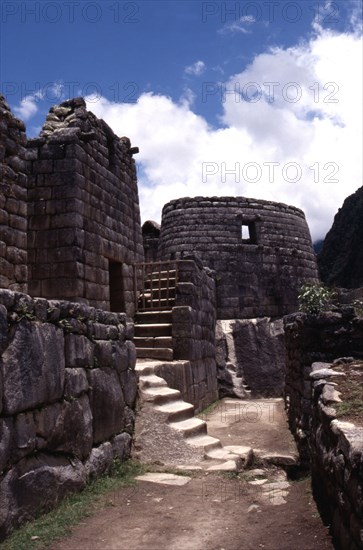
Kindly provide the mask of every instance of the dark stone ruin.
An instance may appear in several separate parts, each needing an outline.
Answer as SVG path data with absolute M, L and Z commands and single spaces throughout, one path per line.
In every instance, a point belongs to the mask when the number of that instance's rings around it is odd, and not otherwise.
M 216 197 L 208 198 L 198 197 L 174 200 L 164 206 L 159 244 L 159 258 L 164 260 L 192 252 L 200 258 L 203 264 L 216 272 L 217 292 L 217 319 L 236 319 L 262 317 L 266 316 L 276 318 L 297 310 L 297 293 L 303 282 L 317 282 L 318 276 L 315 255 L 312 248 L 311 238 L 303 212 L 296 208 L 282 204 L 240 197 Z
M 198 412 L 221 396 L 256 397 L 285 396 L 291 429 L 298 442 L 302 462 L 311 463 L 316 476 L 322 475 L 322 490 L 340 507 L 335 524 L 336 538 L 358 549 L 357 522 L 361 521 L 362 455 L 353 429 L 347 436 L 341 425 L 331 430 L 323 401 L 333 395 L 330 386 L 319 402 L 323 378 L 312 382 L 313 362 L 334 360 L 337 355 L 361 354 L 361 322 L 349 304 L 363 296 L 361 290 L 339 290 L 339 299 L 347 308 L 324 317 L 282 317 L 298 311 L 297 294 L 303 282 L 319 282 L 316 260 L 303 211 L 292 206 L 244 197 L 181 198 L 164 206 L 161 226 L 148 220 L 141 229 L 136 170 L 133 155 L 138 151 L 126 137 L 118 138 L 107 124 L 90 113 L 81 97 L 51 108 L 39 137 L 27 141 L 24 124 L 13 116 L 3 96 L 0 100 L 0 540 L 40 511 L 49 510 L 70 492 L 81 490 L 89 479 L 107 471 L 115 458 L 126 459 L 132 450 L 137 394 L 136 358 L 158 361 L 155 371 Z M 320 268 L 325 280 L 352 287 L 362 284 L 360 265 L 360 191 L 336 217 L 335 228 L 328 236 L 321 255 Z M 352 232 L 347 233 L 356 253 L 345 244 L 346 209 L 356 207 Z M 348 480 L 347 492 L 342 483 L 341 455 L 344 455 L 344 475 Z M 337 479 L 340 494 L 331 489 Z M 285 336 L 287 340 L 287 367 L 285 363 Z

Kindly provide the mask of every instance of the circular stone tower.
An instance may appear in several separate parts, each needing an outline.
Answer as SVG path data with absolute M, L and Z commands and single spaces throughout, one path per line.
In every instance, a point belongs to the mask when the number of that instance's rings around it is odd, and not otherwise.
M 185 254 L 196 254 L 202 260 L 203 264 L 216 272 L 218 319 L 226 319 L 265 317 L 279 317 L 297 310 L 297 295 L 303 282 L 319 282 L 316 259 L 304 213 L 297 208 L 279 203 L 240 197 L 197 197 L 174 200 L 164 206 L 163 211 L 158 253 L 159 259 L 167 260 L 181 257 Z

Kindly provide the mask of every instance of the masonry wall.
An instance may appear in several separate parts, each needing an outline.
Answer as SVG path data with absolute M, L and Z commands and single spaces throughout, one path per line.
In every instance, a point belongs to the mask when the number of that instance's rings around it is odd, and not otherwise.
M 27 181 L 25 161 L 26 153 L 26 139 L 24 123 L 13 116 L 4 97 L 0 94 L 0 287 L 20 291 L 26 291 L 27 287 Z
M 330 525 L 337 547 L 356 549 L 363 547 L 362 531 L 363 519 L 363 428 L 337 419 L 336 404 L 340 402 L 339 387 L 342 373 L 334 370 L 338 364 L 349 362 L 350 358 L 363 359 L 363 317 L 357 317 L 354 308 L 347 306 L 338 311 L 317 315 L 296 314 L 285 317 L 285 328 L 287 352 L 285 400 L 290 428 L 296 440 L 303 465 L 311 468 L 314 493 L 325 519 L 326 523 Z
M 285 339 L 282 319 L 272 320 L 266 317 L 255 319 L 231 320 L 218 320 L 216 330 L 216 349 L 217 373 L 220 399 L 227 396 L 240 398 L 271 397 L 279 397 L 283 395 L 285 378 Z
M 116 311 L 125 311 L 130 318 L 134 312 L 133 273 L 132 264 L 144 260 L 135 163 L 131 155 L 138 149 L 131 147 L 129 138 L 118 138 L 106 123 L 87 111 L 84 100 L 77 97 L 51 109 L 39 137 L 28 141 L 29 201 L 29 230 L 28 234 L 29 252 L 29 293 L 34 296 L 82 302 L 94 307 Z
M 312 381 L 310 375 L 312 371 L 312 364 L 319 361 L 330 362 L 339 357 L 350 356 L 363 359 L 363 322 L 361 318 L 357 317 L 354 308 L 349 306 L 343 306 L 340 311 L 323 313 L 319 315 L 311 315 L 300 313 L 293 314 L 285 317 L 284 321 L 286 348 L 285 398 L 287 407 L 289 426 L 296 439 L 301 458 L 306 464 L 310 460 L 308 439 L 311 413 Z
M 126 314 L 105 312 L 80 304 L 61 301 L 51 301 L 5 290 L 0 291 L 0 541 L 14 528 L 39 512 L 50 509 L 71 492 L 83 490 L 87 480 L 108 471 L 115 457 L 124 460 L 129 456 L 134 425 L 137 382 L 135 370 L 136 355 L 133 341 L 133 325 L 126 322 Z
M 170 386 L 181 391 L 184 400 L 193 404 L 196 410 L 199 411 L 218 399 L 215 342 L 216 306 L 214 278 L 199 264 L 192 260 L 178 261 L 178 271 L 179 275 L 175 297 L 175 305 L 172 310 L 172 338 L 175 363 L 171 364 L 166 363 L 157 367 L 156 372 L 165 378 Z
M 200 257 L 203 264 L 216 271 L 217 287 L 217 319 L 250 318 L 267 316 L 275 318 L 297 310 L 297 297 L 299 289 L 304 282 L 318 280 L 316 260 L 312 247 L 310 235 L 303 212 L 296 208 L 278 203 L 240 197 L 216 197 L 208 198 L 199 197 L 174 200 L 164 206 L 159 244 L 159 258 L 164 260 L 183 257 L 183 254 L 192 252 Z M 251 234 L 248 240 L 242 233 L 242 227 Z

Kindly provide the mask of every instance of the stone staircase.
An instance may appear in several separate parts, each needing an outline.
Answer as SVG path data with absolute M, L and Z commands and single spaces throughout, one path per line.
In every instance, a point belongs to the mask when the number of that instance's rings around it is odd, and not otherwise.
M 155 374 L 155 367 L 158 363 L 151 361 L 138 361 L 136 367 L 139 378 L 139 387 L 142 410 L 150 407 L 156 412 L 161 422 L 167 423 L 169 427 L 181 434 L 185 442 L 195 450 L 200 452 L 202 458 L 199 464 L 199 468 L 211 471 L 215 470 L 236 471 L 240 469 L 251 461 L 254 453 L 250 447 L 238 446 L 231 446 L 223 447 L 219 439 L 209 436 L 207 432 L 207 423 L 203 420 L 194 416 L 194 406 L 182 400 L 180 392 L 170 388 L 165 380 Z
M 137 358 L 149 358 L 161 360 L 173 360 L 172 337 L 172 308 L 175 303 L 176 277 L 176 269 L 171 269 L 163 271 L 154 271 L 146 275 L 144 283 L 144 288 L 139 300 L 139 310 L 136 314 L 135 319 L 135 337 L 134 341 L 137 351 Z
M 135 316 L 135 332 L 134 343 L 136 348 L 137 358 L 144 358 L 162 360 L 173 360 L 172 337 L 172 310 L 164 311 L 149 311 L 137 312 Z

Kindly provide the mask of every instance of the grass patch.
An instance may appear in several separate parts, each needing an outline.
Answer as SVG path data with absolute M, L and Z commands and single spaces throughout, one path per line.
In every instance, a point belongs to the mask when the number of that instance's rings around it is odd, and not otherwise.
M 361 420 L 363 413 L 363 408 L 362 391 L 360 388 L 359 390 L 353 391 L 351 396 L 348 402 L 341 403 L 335 404 L 335 406 L 337 417 L 342 417 L 349 418 L 356 421 L 358 416 L 358 420 Z
M 214 412 L 217 407 L 219 406 L 220 402 L 220 400 L 216 400 L 201 411 L 196 415 L 199 419 L 200 418 L 204 420 L 207 420 L 209 415 L 213 412 Z
M 350 363 L 341 365 L 334 366 L 334 370 L 342 372 L 347 376 L 343 379 L 339 379 L 337 389 L 340 393 L 341 403 L 334 403 L 334 410 L 335 408 L 337 418 L 353 422 L 358 426 L 363 426 L 363 361 L 355 361 Z
M 132 487 L 136 485 L 135 477 L 144 472 L 143 466 L 132 461 L 122 462 L 115 460 L 109 473 L 97 479 L 90 481 L 82 492 L 70 496 L 66 499 L 55 509 L 48 513 L 40 515 L 37 519 L 26 524 L 17 530 L 7 539 L 1 545 L 2 550 L 41 550 L 48 547 L 57 540 L 70 534 L 72 527 L 76 525 L 83 519 L 90 516 L 98 509 L 104 506 L 110 505 L 110 500 L 106 501 L 104 497 L 112 491 L 121 491 L 118 496 L 122 498 L 122 488 Z M 114 504 L 111 497 L 111 506 Z M 125 499 L 127 499 L 127 493 L 125 493 Z

